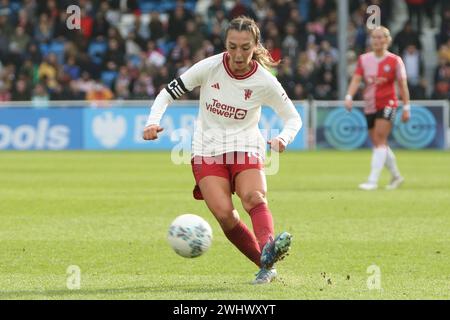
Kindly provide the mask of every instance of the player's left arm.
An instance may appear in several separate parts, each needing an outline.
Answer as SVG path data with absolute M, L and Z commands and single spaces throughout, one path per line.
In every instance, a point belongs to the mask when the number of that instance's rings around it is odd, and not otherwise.
M 271 83 L 267 91 L 267 97 L 264 104 L 270 106 L 283 121 L 284 125 L 282 132 L 274 138 L 268 141 L 268 143 L 272 149 L 279 152 L 283 152 L 286 148 L 288 144 L 292 142 L 302 126 L 302 120 L 294 105 L 279 82 L 276 81 Z
M 406 70 L 403 62 L 399 56 L 397 66 L 397 79 L 399 87 L 399 92 L 403 102 L 403 107 L 402 120 L 403 122 L 407 122 L 410 118 L 410 96 L 407 81 Z

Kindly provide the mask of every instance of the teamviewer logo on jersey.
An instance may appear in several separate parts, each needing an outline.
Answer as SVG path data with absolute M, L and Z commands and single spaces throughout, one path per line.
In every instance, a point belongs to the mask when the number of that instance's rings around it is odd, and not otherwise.
M 246 117 L 247 111 L 248 110 L 238 109 L 237 109 L 235 113 L 235 119 L 240 120 L 244 119 Z
M 212 103 L 205 103 L 206 109 L 208 111 L 214 114 L 225 118 L 239 120 L 243 120 L 246 116 L 247 114 L 247 110 L 242 109 L 226 104 L 222 103 L 218 100 L 214 98 Z

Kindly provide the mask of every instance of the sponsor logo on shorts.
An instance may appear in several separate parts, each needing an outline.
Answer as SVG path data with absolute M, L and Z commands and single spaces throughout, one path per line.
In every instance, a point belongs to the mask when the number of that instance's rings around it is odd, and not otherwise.
M 395 108 L 386 106 L 383 110 L 383 118 L 393 121 L 395 118 L 396 109 Z

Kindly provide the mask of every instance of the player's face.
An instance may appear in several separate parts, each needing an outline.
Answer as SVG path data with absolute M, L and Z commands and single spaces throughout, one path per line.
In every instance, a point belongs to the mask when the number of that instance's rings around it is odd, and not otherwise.
M 250 70 L 251 66 L 251 60 L 255 50 L 256 46 L 253 36 L 249 31 L 244 31 L 230 30 L 227 35 L 226 44 L 227 51 L 230 55 L 230 59 L 229 64 L 233 72 L 239 74 L 245 73 Z
M 388 47 L 388 39 L 385 35 L 382 30 L 374 30 L 371 35 L 371 45 L 373 50 L 375 51 L 379 51 L 386 50 Z

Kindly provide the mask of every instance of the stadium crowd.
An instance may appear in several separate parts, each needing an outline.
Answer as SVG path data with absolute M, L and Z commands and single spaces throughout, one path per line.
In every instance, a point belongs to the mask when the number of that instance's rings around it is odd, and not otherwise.
M 50 100 L 67 100 L 152 99 L 173 78 L 179 75 L 197 61 L 223 51 L 223 32 L 229 20 L 240 15 L 247 15 L 255 19 L 260 27 L 264 43 L 274 58 L 282 61 L 274 72 L 293 100 L 312 98 L 321 100 L 337 99 L 337 16 L 335 1 L 317 0 L 288 1 L 284 0 L 229 1 L 215 0 L 183 1 L 114 0 L 110 1 L 74 0 L 0 0 L 0 101 L 33 101 L 37 106 Z M 407 2 L 411 19 L 394 38 L 392 51 L 402 56 L 406 66 L 412 99 L 448 99 L 450 90 L 450 5 L 449 1 L 425 0 L 403 0 Z M 383 25 L 388 25 L 392 15 L 392 0 L 350 0 L 351 20 L 348 26 L 348 76 L 353 75 L 358 55 L 366 51 L 368 44 L 365 22 L 367 18 L 366 7 L 372 3 L 381 7 Z M 439 62 L 435 72 L 433 89 L 427 90 L 428 83 L 424 79 L 422 45 L 420 39 L 422 12 L 433 12 L 434 6 L 440 6 L 441 19 L 436 36 L 436 52 Z M 69 29 L 67 22 L 72 17 L 65 9 L 74 3 L 81 8 L 80 29 Z M 185 95 L 184 99 L 198 99 L 198 90 Z M 433 14 L 427 14 L 431 24 L 435 23 Z

